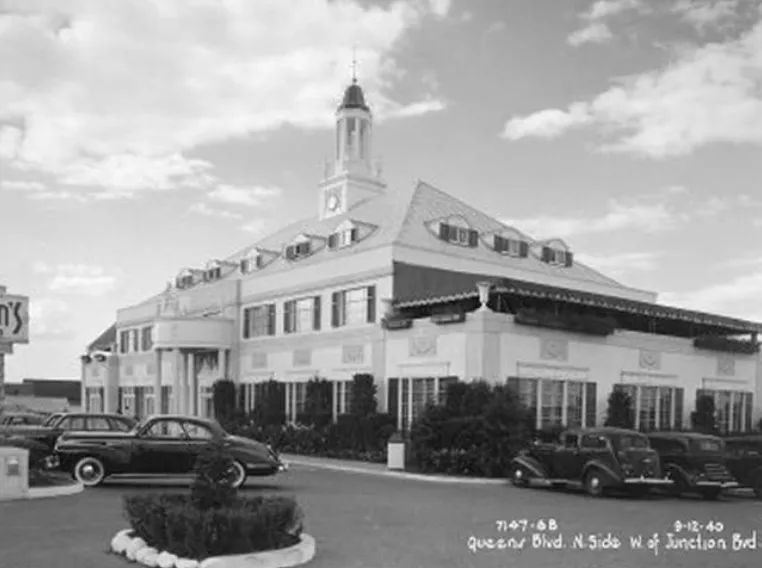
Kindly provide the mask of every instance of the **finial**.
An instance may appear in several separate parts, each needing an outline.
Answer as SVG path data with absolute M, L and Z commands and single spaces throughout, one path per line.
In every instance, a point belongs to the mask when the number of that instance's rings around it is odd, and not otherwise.
M 352 72 L 352 83 L 355 84 L 357 83 L 357 78 L 356 71 L 357 67 L 356 50 L 356 46 L 353 46 Z

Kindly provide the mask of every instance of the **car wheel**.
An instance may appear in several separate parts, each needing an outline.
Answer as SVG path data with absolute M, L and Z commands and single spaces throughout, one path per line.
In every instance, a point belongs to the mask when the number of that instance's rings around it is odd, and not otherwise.
M 230 484 L 235 490 L 243 486 L 247 478 L 246 471 L 242 464 L 238 461 L 234 461 L 231 467 L 231 475 Z
M 752 488 L 757 499 L 762 499 L 762 474 L 756 477 L 753 482 Z
M 514 486 L 524 488 L 528 486 L 528 482 L 526 474 L 524 470 L 519 466 L 514 466 L 511 475 L 511 481 Z
M 686 481 L 682 475 L 678 473 L 674 473 L 672 476 L 674 483 L 671 489 L 672 495 L 679 498 L 685 493 L 689 492 L 689 486 Z
M 73 475 L 76 481 L 87 487 L 94 487 L 100 485 L 106 476 L 105 468 L 102 462 L 96 458 L 87 456 L 78 460 L 73 469 Z
M 591 471 L 585 475 L 584 482 L 585 491 L 591 496 L 596 497 L 602 497 L 604 493 L 604 480 L 601 474 L 596 471 Z

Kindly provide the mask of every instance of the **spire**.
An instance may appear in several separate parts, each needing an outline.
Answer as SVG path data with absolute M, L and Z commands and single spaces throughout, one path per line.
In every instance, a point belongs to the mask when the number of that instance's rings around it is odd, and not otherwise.
M 344 109 L 360 109 L 370 113 L 370 109 L 366 103 L 364 98 L 364 94 L 362 89 L 357 82 L 357 67 L 356 48 L 353 46 L 352 71 L 352 83 L 346 88 L 341 105 L 338 107 L 337 111 L 340 111 Z
M 357 68 L 356 49 L 356 46 L 353 46 L 352 72 L 352 84 L 357 84 L 357 76 L 356 72 Z

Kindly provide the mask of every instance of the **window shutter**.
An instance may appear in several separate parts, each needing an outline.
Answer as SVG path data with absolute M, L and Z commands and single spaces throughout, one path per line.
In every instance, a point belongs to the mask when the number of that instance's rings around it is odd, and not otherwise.
M 334 233 L 328 236 L 328 247 L 332 249 L 336 248 L 337 240 L 337 235 L 338 234 Z
M 321 296 L 318 295 L 313 297 L 313 330 L 318 332 L 321 328 Z
M 528 257 L 529 249 L 529 245 L 528 243 L 524 241 L 520 241 L 519 246 L 519 256 L 523 258 L 524 258 Z
M 350 242 L 355 243 L 353 242 L 357 242 L 359 236 L 359 232 L 357 228 L 352 228 L 350 231 Z
M 450 239 L 450 227 L 448 224 L 440 222 L 439 227 L 439 238 L 446 241 Z
M 573 264 L 573 253 L 569 252 L 566 253 L 565 266 L 570 268 Z
M 241 260 L 239 264 L 241 273 L 245 273 L 244 274 L 248 271 L 248 264 L 246 259 L 242 260 Z
M 293 308 L 293 301 L 288 301 L 284 303 L 284 333 L 292 333 L 291 324 L 291 315 Z
M 493 247 L 496 252 L 503 252 L 505 249 L 505 239 L 498 235 L 494 235 L 493 240 Z
M 542 251 L 542 258 L 543 262 L 548 262 L 550 261 L 551 251 L 549 247 L 545 246 L 543 246 Z
M 286 247 L 286 258 L 291 261 L 294 257 L 294 245 L 290 245 Z
M 339 327 L 340 323 L 341 296 L 341 292 L 334 292 L 332 295 L 332 327 Z
M 478 246 L 479 234 L 480 233 L 476 230 L 471 229 L 469 230 L 468 239 L 468 246 L 473 248 Z
M 273 336 L 276 334 L 276 329 L 275 331 L 276 323 L 276 308 L 275 304 L 268 304 L 268 335 Z
M 376 309 L 375 286 L 373 285 L 367 287 L 367 292 L 366 296 L 367 302 L 367 323 L 374 323 L 376 318 Z

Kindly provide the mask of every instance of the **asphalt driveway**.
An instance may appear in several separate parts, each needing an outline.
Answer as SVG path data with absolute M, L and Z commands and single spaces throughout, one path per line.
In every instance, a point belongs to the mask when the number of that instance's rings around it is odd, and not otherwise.
M 317 539 L 317 557 L 308 565 L 315 568 L 448 567 L 640 568 L 663 567 L 758 567 L 762 558 L 762 538 L 758 549 L 732 551 L 733 535 L 747 537 L 762 529 L 762 503 L 749 499 L 733 498 L 711 503 L 695 499 L 592 499 L 580 494 L 514 488 L 509 486 L 440 484 L 297 466 L 273 479 L 249 480 L 248 492 L 263 491 L 295 495 L 305 511 L 306 530 Z M 121 513 L 121 494 L 132 491 L 161 491 L 167 484 L 178 488 L 187 482 L 174 480 L 161 483 L 115 481 L 77 496 L 0 504 L 0 535 L 1 565 L 16 568 L 108 568 L 129 565 L 125 560 L 104 553 L 111 536 L 126 525 Z M 667 550 L 668 536 L 677 520 L 686 525 L 692 520 L 702 525 L 701 537 L 726 540 L 728 550 Z M 567 549 L 539 548 L 542 533 L 549 537 L 562 536 Z M 659 537 L 658 551 L 648 550 L 647 541 L 655 532 Z M 629 537 L 643 537 L 643 550 L 632 550 Z M 589 549 L 593 540 L 604 547 L 615 542 L 619 539 L 619 548 Z M 585 542 L 585 548 L 574 548 L 575 540 Z M 677 537 L 693 536 L 684 528 Z M 559 530 L 549 531 L 551 518 Z M 525 529 L 512 521 L 527 521 Z M 507 522 L 501 531 L 497 521 Z M 537 525 L 543 519 L 546 531 Z M 552 546 L 552 537 L 542 546 Z

